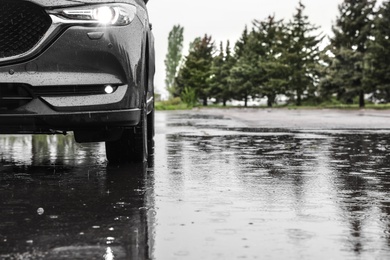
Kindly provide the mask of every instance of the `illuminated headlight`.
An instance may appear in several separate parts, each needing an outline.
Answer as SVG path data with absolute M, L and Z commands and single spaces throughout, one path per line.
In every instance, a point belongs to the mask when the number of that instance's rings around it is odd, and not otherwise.
M 114 8 L 103 6 L 104 7 L 100 7 L 94 10 L 94 14 L 93 16 L 95 20 L 102 24 L 115 24 L 115 23 L 117 19 L 117 13 Z
M 62 10 L 60 14 L 63 17 L 71 20 L 90 23 L 95 23 L 103 25 L 127 25 L 131 23 L 135 17 L 137 11 L 136 7 L 132 5 L 122 4 L 120 5 L 114 4 L 110 5 L 87 7 L 80 8 L 75 9 L 71 8 Z

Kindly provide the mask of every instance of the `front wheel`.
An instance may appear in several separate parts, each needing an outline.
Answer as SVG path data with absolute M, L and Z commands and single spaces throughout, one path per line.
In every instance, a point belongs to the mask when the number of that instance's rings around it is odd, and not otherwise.
M 132 128 L 124 130 L 122 135 L 120 139 L 116 141 L 109 141 L 105 143 L 106 149 L 106 154 L 107 160 L 111 163 L 134 162 L 143 162 L 147 161 L 148 153 L 148 126 L 146 110 L 146 106 L 144 105 L 141 111 L 141 117 L 140 121 L 138 125 Z
M 155 127 L 155 111 L 153 106 L 153 110 L 147 115 L 147 141 L 148 141 L 147 145 L 148 151 L 148 155 L 150 156 L 154 155 L 154 149 L 155 143 L 154 145 Z

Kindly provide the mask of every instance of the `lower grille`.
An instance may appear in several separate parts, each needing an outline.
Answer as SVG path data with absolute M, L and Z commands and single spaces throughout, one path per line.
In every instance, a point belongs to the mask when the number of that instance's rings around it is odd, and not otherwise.
M 37 96 L 47 97 L 64 96 L 77 96 L 92 95 L 96 95 L 107 94 L 105 91 L 105 86 L 107 85 L 74 85 L 70 86 L 43 86 L 31 87 L 32 92 Z M 115 86 L 111 86 L 113 87 L 113 91 L 114 91 L 118 88 Z
M 9 111 L 15 110 L 16 109 L 28 103 L 33 100 L 33 97 L 28 88 L 28 85 L 22 84 L 16 84 L 0 83 L 0 112 Z
M 0 0 L 0 59 L 14 56 L 22 54 L 28 51 L 34 47 L 44 35 L 50 27 L 52 22 L 49 16 L 41 7 L 30 2 L 17 0 Z
M 106 94 L 105 89 L 106 85 L 86 85 L 64 86 L 32 86 L 27 84 L 11 83 L 0 83 L 0 113 L 3 113 L 15 110 L 31 102 L 34 98 L 45 97 L 65 97 L 78 96 L 99 95 Z M 117 91 L 117 86 L 112 86 L 113 92 Z

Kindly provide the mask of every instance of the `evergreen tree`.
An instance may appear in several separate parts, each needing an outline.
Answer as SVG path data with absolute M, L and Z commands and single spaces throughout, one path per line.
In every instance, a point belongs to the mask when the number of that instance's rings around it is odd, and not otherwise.
M 266 20 L 262 21 L 254 20 L 254 29 L 250 36 L 249 44 L 254 53 L 257 60 L 256 68 L 259 70 L 255 78 L 253 79 L 257 88 L 258 93 L 263 97 L 267 97 L 268 101 L 268 106 L 272 107 L 278 94 L 282 94 L 287 84 L 288 74 L 288 67 L 283 63 L 282 54 L 284 47 L 282 44 L 282 40 L 286 32 L 281 19 L 276 21 L 275 16 L 269 16 Z
M 366 75 L 370 75 L 365 79 L 369 82 L 365 83 L 376 86 L 374 93 L 374 98 L 383 102 L 390 102 L 390 28 L 390 1 L 387 1 L 382 4 L 374 21 L 374 25 L 375 25 L 373 33 L 375 41 L 371 41 L 368 50 L 370 54 L 365 56 L 365 63 Z
M 232 95 L 238 100 L 244 100 L 244 106 L 247 107 L 249 97 L 255 96 L 255 84 L 254 79 L 257 73 L 256 64 L 256 58 L 248 43 L 249 41 L 249 36 L 247 27 L 245 27 L 241 37 L 236 43 L 235 48 L 235 57 L 234 55 L 235 62 L 230 71 L 229 83 L 231 84 L 232 88 Z
M 198 38 L 193 41 L 190 45 L 190 51 L 185 60 L 183 67 L 180 69 L 179 74 L 176 80 L 179 94 L 186 88 L 189 88 L 195 91 L 197 97 L 203 100 L 203 105 L 207 105 L 207 101 L 210 95 L 210 84 L 211 70 L 213 59 L 214 47 L 215 49 L 214 43 L 212 40 L 211 36 L 205 35 L 202 39 Z
M 246 25 L 240 39 L 236 42 L 234 50 L 235 54 L 235 56 L 236 60 L 237 60 L 244 55 L 244 50 L 246 43 L 247 45 L 249 35 L 247 26 Z
M 303 96 L 307 96 L 309 98 L 314 98 L 316 94 L 316 89 L 319 81 L 319 77 L 317 67 L 320 57 L 320 43 L 323 38 L 319 35 L 315 35 L 316 31 L 320 28 L 310 24 L 308 16 L 304 15 L 305 6 L 303 4 L 300 0 L 296 13 L 288 24 L 288 33 L 285 39 L 285 52 L 283 56 L 285 63 L 290 68 L 288 89 L 290 97 L 293 98 L 298 106 L 302 105 L 302 100 Z
M 224 61 L 225 58 L 224 55 L 223 43 L 221 41 L 220 45 L 219 54 L 214 57 L 213 60 L 211 70 L 211 75 L 209 85 L 210 83 L 210 96 L 216 98 L 217 102 L 219 101 L 221 97 L 220 95 L 226 85 L 222 69 L 223 69 Z
M 210 81 L 211 91 L 211 97 L 216 98 L 217 102 L 222 102 L 225 107 L 227 101 L 232 98 L 231 89 L 231 85 L 229 81 L 230 73 L 234 61 L 231 55 L 230 47 L 230 43 L 231 42 L 227 41 L 226 49 L 224 50 L 222 41 L 220 44 L 219 54 L 213 58 L 212 72 L 212 76 Z
M 177 70 L 178 72 L 180 62 L 182 58 L 182 53 L 184 37 L 183 34 L 185 29 L 179 25 L 175 25 L 169 34 L 168 39 L 168 51 L 166 55 L 165 63 L 166 71 L 166 77 L 165 81 L 166 87 L 171 97 L 173 97 L 175 90 L 175 78 L 177 75 Z
M 229 100 L 233 99 L 232 84 L 231 86 L 230 77 L 230 73 L 235 63 L 235 59 L 233 57 L 231 53 L 230 47 L 230 43 L 228 40 L 226 45 L 225 52 L 225 57 L 221 72 L 222 72 L 223 84 L 224 86 L 220 93 L 218 97 L 222 100 L 224 106 L 226 106 L 226 102 Z
M 367 59 L 367 49 L 371 36 L 371 30 L 373 25 L 374 9 L 376 0 L 345 0 L 339 7 L 340 16 L 337 18 L 336 23 L 333 27 L 334 36 L 330 39 L 331 43 L 329 50 L 333 53 L 330 55 L 331 59 L 328 71 L 330 75 L 328 86 L 334 88 L 330 91 L 336 92 L 339 98 L 352 101 L 355 96 L 359 96 L 359 106 L 364 108 L 365 104 L 364 96 L 366 92 L 370 92 L 372 88 L 365 79 L 368 72 L 365 62 Z
M 233 87 L 233 94 L 236 100 L 244 100 L 244 106 L 247 107 L 248 105 L 249 97 L 253 96 L 255 95 L 254 90 L 253 76 L 256 72 L 256 69 L 249 64 L 252 64 L 244 57 L 237 61 L 233 67 L 230 72 L 230 82 Z

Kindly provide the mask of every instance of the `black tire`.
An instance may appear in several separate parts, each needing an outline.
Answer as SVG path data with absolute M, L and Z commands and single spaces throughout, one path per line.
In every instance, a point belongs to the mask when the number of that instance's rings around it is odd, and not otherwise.
M 147 138 L 148 146 L 147 144 L 148 150 L 148 154 L 149 156 L 154 155 L 154 148 L 155 142 L 154 144 L 155 128 L 155 111 L 153 106 L 153 110 L 147 115 Z
M 138 125 L 130 129 L 125 129 L 120 139 L 116 141 L 108 142 L 105 143 L 106 149 L 106 157 L 109 162 L 114 164 L 126 162 L 143 162 L 147 161 L 148 153 L 148 125 L 146 111 L 146 106 L 144 103 L 141 110 L 141 119 Z

